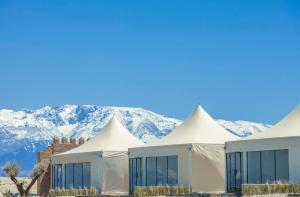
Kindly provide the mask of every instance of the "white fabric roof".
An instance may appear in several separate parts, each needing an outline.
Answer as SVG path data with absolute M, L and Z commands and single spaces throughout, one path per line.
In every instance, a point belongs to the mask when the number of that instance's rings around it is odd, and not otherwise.
M 144 143 L 135 137 L 119 122 L 115 116 L 113 116 L 111 120 L 102 128 L 101 132 L 91 139 L 82 145 L 76 148 L 66 152 L 56 155 L 65 155 L 77 153 L 91 152 L 100 151 L 128 151 L 128 148 L 137 146 L 141 146 L 145 144 Z
M 283 119 L 278 123 L 274 126 L 260 133 L 255 134 L 247 137 L 242 140 L 245 140 L 257 139 L 272 138 L 287 137 L 291 137 L 300 136 L 300 105 L 299 105 Z
M 183 123 L 168 135 L 158 140 L 156 140 L 149 144 L 149 146 L 169 145 L 176 144 L 201 143 L 223 144 L 227 141 L 236 140 L 240 139 L 240 138 L 221 127 L 215 120 L 211 117 L 207 113 L 201 106 L 197 106 L 197 107 L 190 117 Z

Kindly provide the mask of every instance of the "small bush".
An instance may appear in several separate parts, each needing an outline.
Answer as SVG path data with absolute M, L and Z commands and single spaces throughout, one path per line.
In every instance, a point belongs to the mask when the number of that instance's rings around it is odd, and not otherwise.
M 171 195 L 178 195 L 187 194 L 191 194 L 192 190 L 191 187 L 177 186 L 137 186 L 134 191 L 134 197 L 154 196 Z
M 4 193 L 3 192 L 3 197 L 11 197 L 12 195 L 11 191 L 9 190 L 11 189 L 6 189 Z

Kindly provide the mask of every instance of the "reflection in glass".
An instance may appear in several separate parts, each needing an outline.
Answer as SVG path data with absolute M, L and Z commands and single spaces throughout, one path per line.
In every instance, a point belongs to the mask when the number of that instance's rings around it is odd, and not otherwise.
M 262 151 L 261 153 L 261 157 L 262 179 L 262 183 L 267 183 L 267 182 L 271 183 L 271 182 L 275 181 L 275 156 L 274 151 Z
M 168 156 L 168 185 L 174 185 L 178 184 L 178 165 L 177 156 Z
M 157 157 L 157 185 L 167 185 L 168 178 L 167 174 L 168 170 L 167 171 L 168 165 L 168 158 L 165 156 L 160 156 L 162 157 Z
M 248 183 L 261 183 L 261 178 L 260 161 L 260 152 L 257 151 L 247 152 L 247 163 L 248 179 Z
M 74 188 L 79 189 L 80 187 L 81 189 L 83 185 L 82 184 L 82 172 L 83 168 L 81 167 L 83 167 L 82 163 L 75 163 L 74 166 Z
M 147 157 L 146 160 L 146 184 L 147 186 L 151 186 L 156 185 L 156 178 L 157 180 L 156 173 L 156 157 Z
M 66 189 L 70 189 L 73 188 L 74 181 L 73 170 L 73 164 L 71 163 L 69 164 L 65 164 L 65 177 Z
M 276 158 L 276 180 L 284 181 L 288 181 L 289 179 L 289 165 L 288 150 L 277 150 L 276 152 L 275 150 Z
M 90 188 L 91 172 L 91 164 L 89 163 L 84 163 L 82 164 L 83 166 L 83 188 Z

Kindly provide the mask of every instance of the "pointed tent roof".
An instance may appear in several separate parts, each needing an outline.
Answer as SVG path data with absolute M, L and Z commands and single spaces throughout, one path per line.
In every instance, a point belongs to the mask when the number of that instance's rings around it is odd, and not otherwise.
M 188 117 L 189 118 L 168 135 L 159 140 L 154 141 L 148 145 L 151 145 L 149 146 L 166 145 L 178 144 L 197 143 L 223 144 L 226 142 L 224 141 L 237 140 L 240 138 L 221 127 L 201 106 L 197 106 L 194 112 Z
M 284 118 L 274 126 L 260 133 L 255 134 L 247 137 L 242 140 L 246 140 L 259 139 L 271 138 L 290 137 L 300 136 L 300 105 L 299 105 Z
M 94 152 L 97 151 L 128 151 L 128 148 L 136 146 L 140 146 L 144 145 L 144 143 L 135 137 L 119 122 L 115 116 L 113 116 L 109 122 L 102 128 L 101 132 L 94 137 L 93 138 L 82 145 L 76 148 L 66 152 L 57 155 L 64 155 L 76 153 Z

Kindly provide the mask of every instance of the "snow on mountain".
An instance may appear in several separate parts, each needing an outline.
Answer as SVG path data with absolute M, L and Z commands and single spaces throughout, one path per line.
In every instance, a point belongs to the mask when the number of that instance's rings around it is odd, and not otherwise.
M 71 137 L 78 138 L 82 137 L 86 138 L 91 137 L 98 133 L 114 114 L 129 131 L 134 135 L 145 142 L 148 142 L 156 138 L 160 138 L 166 135 L 182 122 L 176 119 L 167 117 L 141 108 L 115 107 L 104 107 L 92 105 L 65 105 L 53 108 L 48 106 L 35 110 L 26 110 L 16 111 L 5 109 L 0 110 L 0 167 L 7 161 L 16 160 L 22 167 L 22 174 L 26 175 L 33 166 L 35 162 L 36 152 L 44 149 L 52 140 L 53 136 L 62 137 Z M 243 137 L 255 133 L 259 132 L 269 127 L 268 125 L 244 121 L 233 121 L 217 120 L 221 125 L 230 132 Z

